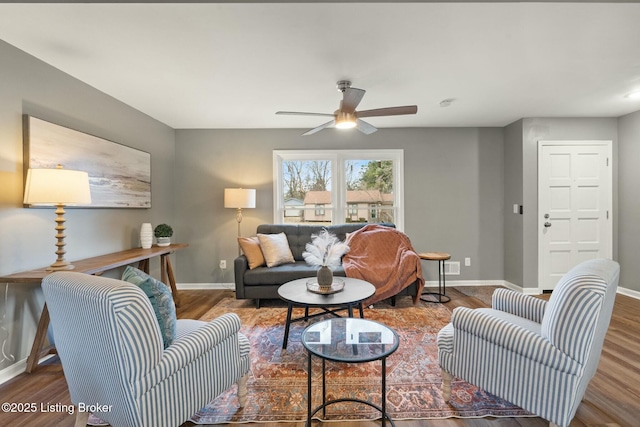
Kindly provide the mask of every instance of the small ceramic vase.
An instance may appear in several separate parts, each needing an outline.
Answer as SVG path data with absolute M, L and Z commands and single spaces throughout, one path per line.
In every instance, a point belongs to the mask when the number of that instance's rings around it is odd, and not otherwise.
M 141 227 L 140 234 L 140 243 L 142 248 L 145 249 L 151 248 L 153 241 L 153 232 L 152 227 L 150 223 L 143 223 Z
M 332 271 L 329 267 L 325 266 L 321 266 L 318 270 L 317 275 L 317 279 L 319 287 L 323 288 L 327 288 L 331 286 L 333 281 L 333 275 Z

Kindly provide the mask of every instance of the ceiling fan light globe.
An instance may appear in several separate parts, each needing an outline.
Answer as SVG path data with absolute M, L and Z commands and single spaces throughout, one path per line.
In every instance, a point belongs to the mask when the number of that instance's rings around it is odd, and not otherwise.
M 356 122 L 352 121 L 344 121 L 340 122 L 336 121 L 336 123 L 335 127 L 339 129 L 350 129 L 356 127 Z
M 354 115 L 339 110 L 335 112 L 335 127 L 339 129 L 348 129 L 356 127 L 356 119 Z

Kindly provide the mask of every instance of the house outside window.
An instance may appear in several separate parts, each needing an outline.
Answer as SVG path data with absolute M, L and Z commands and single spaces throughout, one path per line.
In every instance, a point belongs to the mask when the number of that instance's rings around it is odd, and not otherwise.
M 403 200 L 403 150 L 275 150 L 273 154 L 274 176 L 274 223 L 292 223 L 337 224 L 349 222 L 394 222 L 399 230 L 403 230 L 404 223 Z
M 358 215 L 358 205 L 355 203 L 348 203 L 348 218 L 352 220 L 356 219 Z

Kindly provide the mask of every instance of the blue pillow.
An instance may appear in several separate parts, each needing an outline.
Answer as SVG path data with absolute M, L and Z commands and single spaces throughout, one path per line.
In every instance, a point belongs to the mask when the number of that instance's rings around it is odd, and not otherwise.
M 176 339 L 176 327 L 177 319 L 175 307 L 170 288 L 160 281 L 150 276 L 144 272 L 131 266 L 127 266 L 122 276 L 122 280 L 133 284 L 141 288 L 148 297 L 153 308 L 159 325 L 163 341 L 165 349 Z

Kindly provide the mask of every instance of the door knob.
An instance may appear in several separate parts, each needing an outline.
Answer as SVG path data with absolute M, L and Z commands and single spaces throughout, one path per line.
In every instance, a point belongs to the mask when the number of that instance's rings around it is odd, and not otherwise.
M 551 227 L 552 224 L 551 223 L 547 221 L 547 222 L 544 223 L 544 227 L 546 228 Z

